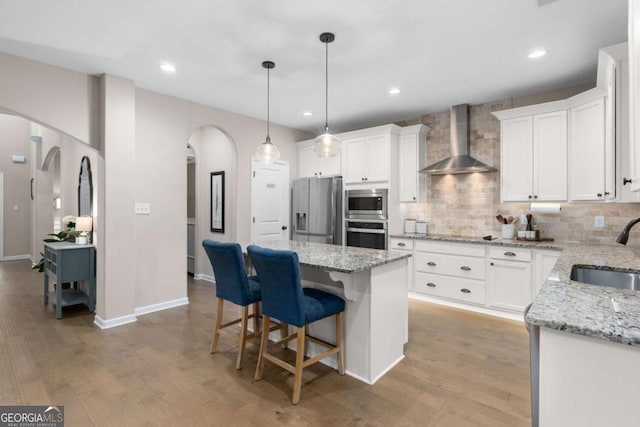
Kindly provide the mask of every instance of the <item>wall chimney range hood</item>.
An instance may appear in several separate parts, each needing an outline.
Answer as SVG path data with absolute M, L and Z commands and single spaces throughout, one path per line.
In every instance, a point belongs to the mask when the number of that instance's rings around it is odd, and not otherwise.
M 469 125 L 469 108 L 468 104 L 460 104 L 450 107 L 450 113 L 451 121 L 450 125 L 451 131 L 451 153 L 450 157 L 419 170 L 419 173 L 423 173 L 431 175 L 457 174 L 466 173 L 496 171 L 496 169 L 470 156 Z

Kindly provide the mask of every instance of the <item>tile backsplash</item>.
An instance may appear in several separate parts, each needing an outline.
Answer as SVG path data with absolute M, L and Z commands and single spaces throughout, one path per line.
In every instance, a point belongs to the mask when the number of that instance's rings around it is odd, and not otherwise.
M 501 235 L 501 226 L 496 219 L 496 214 L 518 216 L 529 211 L 529 204 L 500 203 L 500 121 L 489 113 L 513 107 L 513 99 L 505 100 L 470 106 L 470 126 L 471 156 L 496 168 L 496 172 L 433 176 L 426 176 L 427 204 L 405 204 L 403 208 L 407 218 L 418 218 L 422 212 L 428 224 L 429 232 L 454 236 L 468 236 Z M 553 238 L 558 241 L 597 243 L 615 243 L 615 239 L 629 221 L 640 216 L 640 203 L 562 203 L 560 214 L 534 214 L 534 220 L 539 226 L 542 237 Z M 425 115 L 415 121 L 402 123 L 402 125 L 422 123 L 430 128 L 427 138 L 427 165 L 450 156 L 449 111 Z M 640 246 L 640 225 L 630 235 L 628 246 Z M 599 229 L 594 226 L 595 216 L 604 216 L 605 226 Z

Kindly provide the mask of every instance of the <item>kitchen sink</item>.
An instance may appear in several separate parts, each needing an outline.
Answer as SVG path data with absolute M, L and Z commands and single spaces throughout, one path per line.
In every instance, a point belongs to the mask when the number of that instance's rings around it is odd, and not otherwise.
M 628 269 L 607 267 L 608 266 L 580 265 L 573 265 L 571 272 L 570 279 L 579 282 L 595 285 L 611 287 L 622 289 L 640 290 L 640 271 Z

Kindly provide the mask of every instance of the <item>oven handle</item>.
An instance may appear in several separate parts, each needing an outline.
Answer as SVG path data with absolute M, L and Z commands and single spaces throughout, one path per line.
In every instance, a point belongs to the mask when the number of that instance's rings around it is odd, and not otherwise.
M 346 231 L 349 232 L 363 233 L 376 234 L 386 234 L 387 230 L 376 229 L 372 229 L 352 228 L 347 228 Z

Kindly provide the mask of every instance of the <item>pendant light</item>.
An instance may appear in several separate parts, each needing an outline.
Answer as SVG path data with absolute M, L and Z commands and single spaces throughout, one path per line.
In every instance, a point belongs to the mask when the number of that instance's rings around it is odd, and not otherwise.
M 329 32 L 320 34 L 320 42 L 325 43 L 326 51 L 326 58 L 325 71 L 326 69 L 325 82 L 326 96 L 325 103 L 325 133 L 321 134 L 315 139 L 314 148 L 315 153 L 320 157 L 332 157 L 336 155 L 340 152 L 341 142 L 336 136 L 329 133 L 328 118 L 328 44 L 334 41 L 335 37 L 333 33 L 327 33 Z
M 275 163 L 280 157 L 280 153 L 277 147 L 271 143 L 271 139 L 269 135 L 269 116 L 270 84 L 269 71 L 275 67 L 275 63 L 271 61 L 265 61 L 261 63 L 263 68 L 267 69 L 267 135 L 265 141 L 259 145 L 255 152 L 254 156 L 257 160 L 267 164 Z

